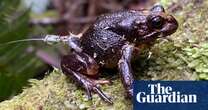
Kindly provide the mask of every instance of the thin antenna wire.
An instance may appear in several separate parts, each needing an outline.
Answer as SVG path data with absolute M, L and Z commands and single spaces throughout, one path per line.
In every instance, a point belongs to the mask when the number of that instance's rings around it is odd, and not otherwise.
M 12 41 L 6 43 L 0 44 L 0 46 L 13 44 L 16 43 L 22 42 L 35 41 L 44 41 L 44 39 L 40 38 L 35 38 L 33 39 L 25 39 Z

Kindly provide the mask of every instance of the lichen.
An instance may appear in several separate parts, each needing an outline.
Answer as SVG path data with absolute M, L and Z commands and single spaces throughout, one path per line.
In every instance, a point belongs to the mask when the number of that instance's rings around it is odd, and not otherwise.
M 161 0 L 166 7 L 170 7 L 174 5 L 173 1 L 180 7 L 174 10 L 174 15 L 179 22 L 180 26 L 176 33 L 168 37 L 168 39 L 162 39 L 158 40 L 156 44 L 151 48 L 148 54 L 141 55 L 141 57 L 139 60 L 139 64 L 135 63 L 137 79 L 158 80 L 191 80 L 208 79 L 208 65 L 207 67 L 208 61 L 208 46 L 207 39 L 208 29 L 207 20 L 208 16 L 207 11 L 208 13 L 208 1 L 198 0 L 185 0 L 181 1 L 179 0 L 169 1 Z M 132 102 L 128 99 L 125 98 L 125 93 L 118 75 L 114 75 L 113 81 L 113 85 L 102 85 L 101 87 L 105 93 L 113 98 L 114 105 L 108 104 L 101 100 L 97 94 L 93 94 L 93 100 L 91 101 L 87 100 L 85 92 L 82 88 L 78 86 L 69 78 L 68 78 L 59 71 L 56 70 L 51 73 L 47 75 L 44 79 L 40 80 L 30 80 L 30 86 L 25 88 L 23 92 L 9 100 L 0 103 L 0 109 L 5 110 L 20 110 L 53 109 L 65 109 L 74 110 L 78 109 L 89 110 L 128 110 L 132 109 Z

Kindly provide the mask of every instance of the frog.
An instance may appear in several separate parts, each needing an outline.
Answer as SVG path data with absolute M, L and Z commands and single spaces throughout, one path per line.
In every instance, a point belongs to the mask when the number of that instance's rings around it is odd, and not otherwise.
M 99 16 L 91 26 L 82 34 L 78 37 L 75 35 L 70 35 L 70 37 L 65 37 L 59 38 L 55 36 L 51 37 L 52 36 L 46 37 L 45 41 L 53 41 L 58 39 L 64 41 L 72 50 L 69 54 L 65 55 L 61 58 L 61 69 L 63 73 L 67 76 L 71 77 L 74 81 L 81 85 L 86 91 L 88 99 L 92 99 L 92 93 L 99 94 L 100 98 L 109 103 L 113 104 L 112 98 L 107 95 L 102 91 L 101 86 L 103 84 L 108 84 L 112 81 L 107 80 L 99 79 L 100 69 L 105 68 L 118 68 L 119 75 L 127 97 L 132 98 L 133 96 L 133 81 L 135 80 L 131 63 L 133 58 L 139 56 L 141 49 L 145 45 L 149 48 L 154 45 L 154 44 L 158 38 L 165 38 L 170 35 L 176 32 L 178 27 L 178 23 L 176 19 L 171 15 L 167 13 L 162 5 L 154 5 L 151 9 L 147 10 L 122 10 L 110 13 L 104 14 Z

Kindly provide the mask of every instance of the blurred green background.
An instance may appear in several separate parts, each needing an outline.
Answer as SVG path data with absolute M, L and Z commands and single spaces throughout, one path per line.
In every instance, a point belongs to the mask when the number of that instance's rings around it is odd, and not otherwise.
M 0 48 L 0 101 L 15 95 L 19 92 L 21 91 L 22 86 L 27 84 L 27 80 L 37 75 L 37 71 L 42 70 L 43 65 L 44 63 L 40 61 L 36 56 L 35 58 L 35 53 L 32 51 L 27 50 L 29 46 L 31 48 L 32 48 L 31 44 L 27 43 L 16 43 L 18 44 L 10 45 L 1 45 Z M 22 2 L 19 0 L 1 0 L 0 3 L 0 44 L 7 42 L 16 40 L 21 39 L 26 39 L 34 30 L 34 28 L 32 28 L 28 25 L 30 17 L 30 9 L 23 6 Z

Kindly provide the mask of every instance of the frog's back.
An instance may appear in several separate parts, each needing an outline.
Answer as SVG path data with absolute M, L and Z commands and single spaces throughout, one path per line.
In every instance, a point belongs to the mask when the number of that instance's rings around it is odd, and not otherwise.
M 94 24 L 85 32 L 81 38 L 81 44 L 84 52 L 86 53 L 95 59 L 99 63 L 107 65 L 107 67 L 113 67 L 117 65 L 118 61 L 120 58 L 120 51 L 122 46 L 125 45 L 126 41 L 123 36 L 116 32 L 112 30 L 117 28 L 116 25 L 120 22 L 127 17 L 131 17 L 140 16 L 141 13 L 137 12 L 139 11 L 119 11 L 112 14 L 105 14 L 98 17 Z
M 124 44 L 125 42 L 125 40 L 119 35 L 110 31 L 100 30 L 99 31 L 95 31 L 87 33 L 84 34 L 83 38 L 81 38 L 81 44 L 83 51 L 95 59 L 99 64 L 104 65 L 105 63 L 105 66 L 108 65 L 107 67 L 112 67 L 116 66 L 117 63 L 120 57 L 120 51 L 119 51 Z M 114 63 L 111 62 L 113 61 Z M 110 65 L 112 66 L 109 66 Z
M 96 29 L 103 29 L 110 28 L 114 28 L 117 23 L 126 18 L 133 17 L 131 18 L 135 17 L 142 16 L 142 13 L 140 11 L 130 10 L 125 10 L 121 11 L 116 11 L 118 12 L 104 14 L 98 17 L 95 22 L 94 25 L 91 26 L 91 28 Z

